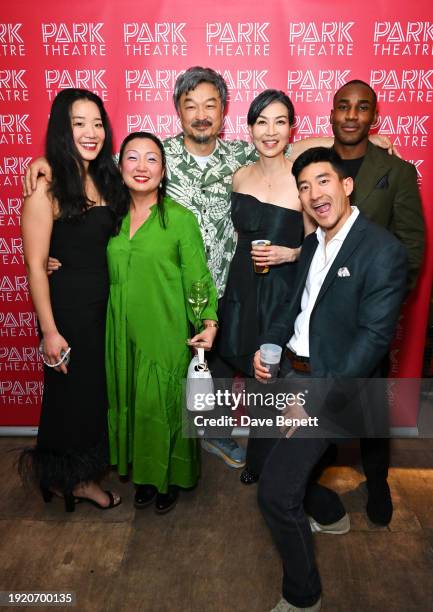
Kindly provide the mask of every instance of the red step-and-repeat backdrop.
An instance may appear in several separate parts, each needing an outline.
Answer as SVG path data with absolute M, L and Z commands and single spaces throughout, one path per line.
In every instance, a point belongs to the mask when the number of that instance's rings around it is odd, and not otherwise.
M 0 22 L 0 425 L 37 425 L 43 384 L 35 317 L 28 291 L 20 237 L 21 179 L 32 158 L 42 154 L 44 135 L 51 101 L 62 88 L 79 87 L 93 90 L 104 100 L 114 127 L 117 144 L 129 131 L 150 130 L 162 138 L 177 134 L 181 128 L 171 100 L 176 75 L 191 65 L 207 65 L 222 73 L 229 87 L 230 99 L 223 137 L 247 139 L 246 113 L 251 100 L 266 87 L 282 88 L 292 97 L 297 115 L 294 139 L 317 135 L 331 135 L 329 116 L 334 91 L 351 78 L 368 81 L 378 94 L 379 116 L 376 131 L 389 136 L 398 146 L 403 157 L 416 165 L 424 204 L 428 243 L 421 279 L 401 319 L 392 358 L 392 375 L 400 377 L 416 377 L 420 374 L 433 266 L 432 249 L 433 210 L 431 178 L 432 174 L 433 26 L 430 0 L 409 3 L 379 0 L 370 6 L 357 2 L 285 0 L 190 1 L 163 0 L 143 2 L 134 0 L 60 1 L 46 0 L 43 5 L 29 0 L 9 2 L 1 9 Z

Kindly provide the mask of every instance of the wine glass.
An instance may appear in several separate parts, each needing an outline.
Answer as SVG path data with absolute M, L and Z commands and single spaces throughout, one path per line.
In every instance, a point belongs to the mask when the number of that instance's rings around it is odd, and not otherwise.
M 202 314 L 204 309 L 208 302 L 208 295 L 209 291 L 207 282 L 202 281 L 199 281 L 192 283 L 188 296 L 188 301 L 191 305 L 192 309 L 195 319 L 195 324 L 194 326 L 197 333 L 201 331 L 203 327 L 201 319 Z
M 209 288 L 207 283 L 203 281 L 197 281 L 192 283 L 188 296 L 188 301 L 191 305 L 192 310 L 195 318 L 195 322 L 194 327 L 197 334 L 203 329 L 202 319 L 201 321 L 202 314 L 208 302 L 209 292 Z M 200 365 L 205 363 L 204 354 L 204 348 L 197 347 L 199 361 Z

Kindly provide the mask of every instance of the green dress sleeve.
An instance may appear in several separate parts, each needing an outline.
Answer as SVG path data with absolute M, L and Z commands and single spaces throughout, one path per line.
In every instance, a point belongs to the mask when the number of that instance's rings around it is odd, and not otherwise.
M 199 281 L 207 282 L 209 289 L 209 296 L 208 302 L 203 312 L 202 318 L 217 321 L 217 291 L 207 264 L 204 247 L 197 220 L 193 214 L 188 211 L 184 215 L 183 225 L 181 235 L 179 240 L 180 244 L 180 256 L 181 274 L 188 318 L 191 323 L 195 325 L 195 318 L 190 305 L 186 299 L 193 283 Z

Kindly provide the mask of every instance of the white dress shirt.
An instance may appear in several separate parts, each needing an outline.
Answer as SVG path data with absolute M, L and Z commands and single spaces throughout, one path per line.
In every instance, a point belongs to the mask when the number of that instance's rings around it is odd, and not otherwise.
M 338 232 L 326 245 L 325 242 L 325 233 L 319 226 L 316 231 L 318 241 L 318 245 L 312 260 L 310 266 L 307 278 L 301 301 L 301 310 L 295 321 L 294 328 L 294 333 L 287 345 L 290 350 L 300 356 L 309 357 L 309 326 L 311 314 L 323 283 L 343 243 L 359 214 L 359 208 L 352 206 L 352 213 Z

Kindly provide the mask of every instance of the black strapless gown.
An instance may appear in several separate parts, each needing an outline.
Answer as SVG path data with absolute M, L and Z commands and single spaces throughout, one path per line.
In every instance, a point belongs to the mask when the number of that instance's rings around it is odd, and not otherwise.
M 272 244 L 294 248 L 299 247 L 303 238 L 303 218 L 301 212 L 262 202 L 250 195 L 233 192 L 231 202 L 233 224 L 238 233 L 238 243 L 230 268 L 226 290 L 224 295 L 219 336 L 219 355 L 235 369 L 249 376 L 253 376 L 252 359 L 258 348 L 259 337 L 269 329 L 275 316 L 290 297 L 297 269 L 297 262 L 271 266 L 268 274 L 255 274 L 251 254 L 251 241 L 258 239 L 269 239 Z
M 105 326 L 109 284 L 106 251 L 107 244 L 113 230 L 114 217 L 108 207 L 92 207 L 77 221 L 55 220 L 53 227 L 49 254 L 62 262 L 61 268 L 50 276 L 50 294 L 54 317 L 59 332 L 71 346 L 71 356 L 67 376 L 48 367 L 44 367 L 44 390 L 37 445 L 26 453 L 31 463 L 24 462 L 43 486 L 69 491 L 79 482 L 97 480 L 101 478 L 108 466 L 107 399 L 104 357 L 105 349 Z

